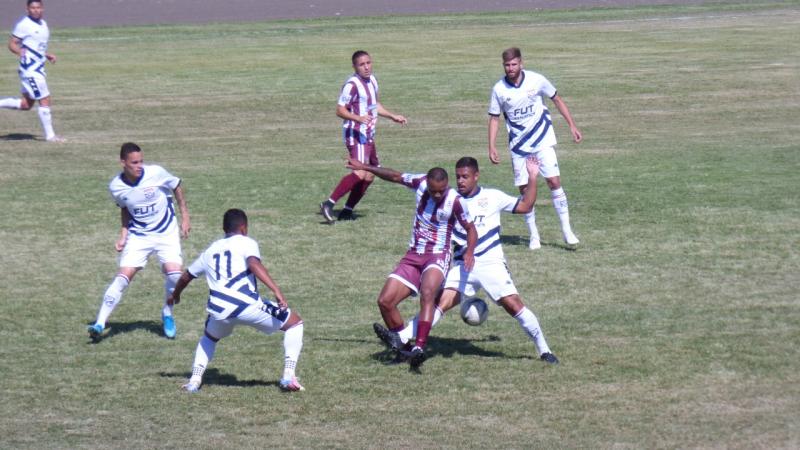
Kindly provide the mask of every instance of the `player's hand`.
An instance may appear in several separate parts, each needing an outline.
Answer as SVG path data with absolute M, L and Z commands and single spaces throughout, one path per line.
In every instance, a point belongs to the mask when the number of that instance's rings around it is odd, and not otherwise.
M 529 175 L 529 179 L 535 179 L 538 177 L 540 170 L 540 161 L 535 156 L 531 156 L 526 159 L 526 168 Z
M 401 115 L 396 115 L 392 117 L 392 119 L 393 121 L 402 125 L 407 125 L 407 121 L 408 122 L 405 116 Z
M 471 272 L 471 271 L 474 266 L 475 259 L 474 258 L 474 254 L 471 252 L 466 252 L 464 255 L 464 267 L 467 272 Z
M 367 126 L 371 126 L 374 123 L 375 119 L 372 115 L 366 114 L 368 115 L 358 116 L 358 122 Z
M 188 217 L 186 218 L 182 218 L 181 225 L 181 237 L 185 239 L 188 238 L 189 233 L 191 230 L 191 225 L 189 220 Z
M 121 236 L 115 243 L 115 249 L 117 252 L 121 252 L 124 248 L 127 240 L 127 236 Z
M 281 293 L 277 293 L 275 296 L 280 309 L 284 310 L 288 308 L 288 304 L 285 299 Z
M 346 165 L 347 168 L 354 170 L 366 170 L 367 165 L 353 158 L 348 158 Z
M 498 164 L 500 163 L 500 159 L 497 151 L 495 147 L 490 147 L 489 150 L 489 157 L 490 161 L 494 164 Z
M 575 127 L 571 129 L 571 133 L 573 137 L 573 141 L 576 143 L 580 143 L 582 140 L 582 134 L 578 128 L 576 127 Z
M 172 293 L 168 296 L 167 301 L 167 305 L 171 306 L 176 305 L 180 303 L 180 295 L 176 295 Z
M 47 60 L 52 63 L 56 63 L 57 59 L 57 58 L 54 54 L 50 54 L 48 53 L 46 54 L 45 55 Z

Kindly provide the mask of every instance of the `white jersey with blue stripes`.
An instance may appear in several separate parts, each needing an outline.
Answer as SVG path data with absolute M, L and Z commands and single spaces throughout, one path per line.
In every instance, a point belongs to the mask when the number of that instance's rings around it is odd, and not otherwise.
M 513 213 L 521 198 L 511 196 L 497 189 L 479 187 L 474 195 L 467 197 L 462 197 L 461 201 L 469 212 L 477 232 L 478 240 L 474 254 L 476 263 L 492 260 L 505 261 L 500 238 L 501 226 L 501 212 Z M 463 255 L 466 248 L 466 231 L 457 223 L 453 232 L 454 256 L 455 261 L 463 260 Z
M 236 317 L 250 305 L 261 301 L 257 288 L 257 283 L 254 275 L 248 268 L 247 259 L 252 256 L 261 260 L 258 242 L 244 235 L 234 234 L 218 240 L 211 244 L 187 269 L 192 276 L 197 277 L 204 274 L 209 288 L 209 295 L 206 310 L 213 319 L 222 320 Z
M 19 70 L 20 76 L 27 77 L 37 74 L 44 76 L 46 75 L 45 71 L 46 55 L 50 33 L 48 26 L 44 19 L 35 20 L 27 16 L 23 16 L 16 24 L 12 32 L 12 36 L 20 40 L 22 46 L 25 50 L 24 57 L 20 58 L 19 65 Z
M 495 84 L 492 91 L 488 113 L 493 116 L 498 116 L 502 113 L 504 117 L 509 139 L 509 149 L 512 153 L 525 157 L 543 148 L 556 146 L 556 139 L 549 111 L 543 102 L 543 95 L 552 98 L 557 94 L 555 87 L 542 75 L 532 71 L 523 70 L 521 74 L 522 81 L 518 87 L 511 84 L 505 76 Z
M 172 202 L 171 194 L 179 185 L 181 180 L 174 176 L 158 165 L 144 165 L 141 177 L 133 183 L 129 183 L 121 173 L 114 177 L 109 184 L 109 190 L 113 199 L 119 207 L 127 209 L 131 217 L 128 226 L 128 232 L 139 236 L 158 235 L 164 235 L 174 232 L 177 228 L 174 208 Z

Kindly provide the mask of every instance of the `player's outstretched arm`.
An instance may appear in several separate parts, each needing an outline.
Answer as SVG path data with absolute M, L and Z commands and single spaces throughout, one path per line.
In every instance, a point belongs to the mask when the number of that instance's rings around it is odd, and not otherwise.
M 580 143 L 582 140 L 582 134 L 575 124 L 567 106 L 558 94 L 551 98 L 553 102 L 561 114 L 567 122 L 569 127 L 575 143 Z
M 537 180 L 540 168 L 540 161 L 534 156 L 526 158 L 526 167 L 529 177 L 529 182 L 520 201 L 516 206 L 513 212 L 515 214 L 526 214 L 532 211 L 537 197 Z
M 177 200 L 180 212 L 181 218 L 181 235 L 183 238 L 187 238 L 191 229 L 191 225 L 190 218 L 187 205 L 185 200 L 185 196 L 181 184 L 175 188 L 174 193 L 175 199 Z
M 182 292 L 195 277 L 190 274 L 186 269 L 177 282 L 175 287 L 173 291 L 167 299 L 167 305 L 175 305 L 180 303 L 180 298 Z
M 384 180 L 396 183 L 402 183 L 402 173 L 401 173 L 389 168 L 378 167 L 365 164 L 353 158 L 349 158 L 346 164 L 346 167 L 353 170 L 361 170 L 370 172 Z
M 251 255 L 247 260 L 248 269 L 256 276 L 256 278 L 266 285 L 274 294 L 279 306 L 284 309 L 288 307 L 288 305 L 280 289 L 269 274 L 266 268 L 259 259 Z

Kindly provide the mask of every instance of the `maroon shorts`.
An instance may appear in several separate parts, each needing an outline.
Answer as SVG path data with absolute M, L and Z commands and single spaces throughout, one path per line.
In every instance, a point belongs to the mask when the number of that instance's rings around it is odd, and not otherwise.
M 422 276 L 425 271 L 430 269 L 434 270 L 438 270 L 446 276 L 450 261 L 450 253 L 448 252 L 425 254 L 420 254 L 410 249 L 389 276 L 401 282 L 413 291 L 414 295 L 418 294 Z
M 355 159 L 362 163 L 374 166 L 380 166 L 380 164 L 374 141 L 372 141 L 362 144 L 358 143 L 354 144 L 346 144 L 347 149 L 351 158 Z

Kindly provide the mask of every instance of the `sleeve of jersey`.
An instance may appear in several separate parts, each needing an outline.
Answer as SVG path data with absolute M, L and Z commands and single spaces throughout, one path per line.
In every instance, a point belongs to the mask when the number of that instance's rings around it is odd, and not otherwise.
M 495 195 L 493 197 L 495 204 L 497 210 L 506 212 L 513 213 L 516 207 L 519 203 L 521 201 L 521 197 L 515 197 L 507 194 L 501 191 L 495 191 Z
M 499 116 L 501 113 L 501 108 L 499 100 L 496 90 L 497 89 L 493 89 L 490 98 L 490 102 L 488 112 L 489 115 L 495 116 Z
M 251 256 L 261 260 L 260 250 L 257 242 L 251 238 L 247 238 L 243 246 L 244 255 L 245 259 L 249 258 Z
M 21 40 L 24 39 L 27 34 L 24 28 L 25 28 L 22 20 L 20 20 L 15 26 L 12 32 L 12 36 L 16 38 Z
M 340 106 L 347 106 L 352 100 L 355 92 L 357 91 L 355 85 L 351 82 L 346 82 L 342 88 L 337 104 Z
M 181 184 L 181 179 L 173 175 L 164 168 L 159 166 L 154 166 L 157 167 L 159 177 L 161 181 L 161 184 L 167 187 L 172 190 L 174 190 Z
M 402 184 L 409 188 L 409 189 L 416 190 L 425 179 L 427 175 L 423 174 L 418 174 L 402 173 Z
M 461 203 L 460 198 L 456 198 L 454 206 L 454 211 L 453 211 L 461 225 L 463 226 L 467 223 L 471 223 L 474 220 L 469 212 L 468 208 L 465 208 L 463 204 Z
M 541 77 L 541 84 L 540 91 L 549 98 L 553 98 L 557 93 L 557 91 L 553 84 L 547 79 L 545 77 Z
M 196 278 L 204 274 L 206 270 L 205 265 L 203 259 L 204 254 L 203 254 L 195 260 L 187 269 L 190 275 Z

